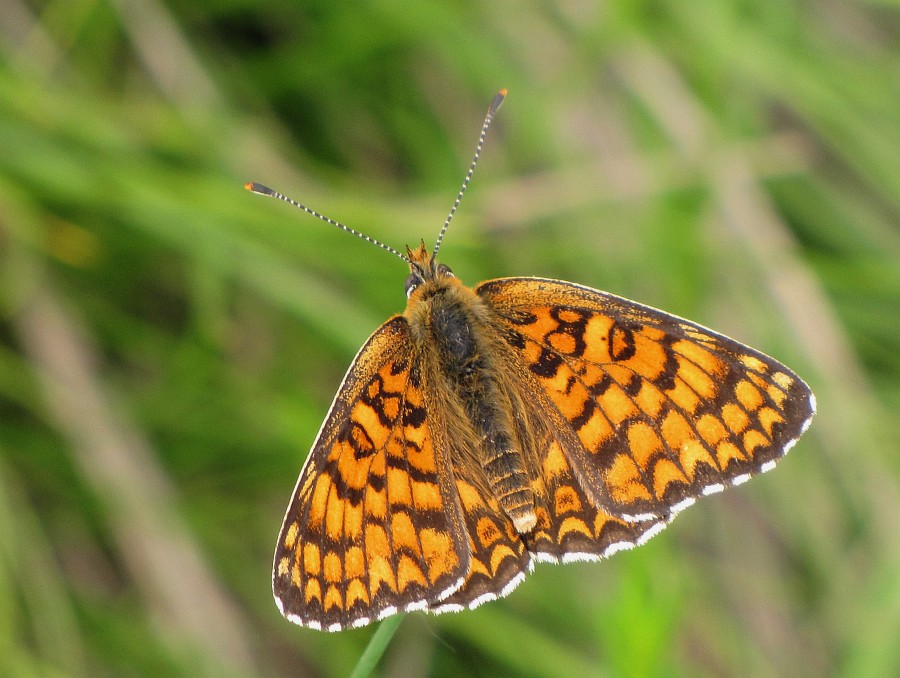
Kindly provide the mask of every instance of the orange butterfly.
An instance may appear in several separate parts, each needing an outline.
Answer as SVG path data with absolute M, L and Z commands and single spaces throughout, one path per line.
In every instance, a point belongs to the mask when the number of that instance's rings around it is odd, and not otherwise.
M 360 349 L 341 386 L 301 472 L 274 553 L 273 591 L 279 608 L 290 621 L 329 632 L 359 626 L 408 610 L 457 611 L 510 593 L 537 561 L 595 560 L 646 542 L 699 496 L 715 493 L 773 467 L 809 426 L 816 404 L 809 387 L 787 367 L 755 350 L 691 322 L 617 296 L 567 282 L 536 278 L 502 278 L 467 288 L 434 256 L 471 177 L 490 123 L 507 91 L 496 95 L 484 122 L 472 164 L 432 253 L 423 244 L 404 255 L 257 183 L 247 189 L 283 200 L 397 254 L 409 264 L 406 311 L 383 324 Z

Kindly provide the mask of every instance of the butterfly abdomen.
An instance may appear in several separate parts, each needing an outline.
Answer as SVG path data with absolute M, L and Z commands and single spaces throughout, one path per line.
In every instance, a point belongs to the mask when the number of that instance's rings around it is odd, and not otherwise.
M 438 281 L 423 294 L 419 306 L 410 318 L 412 323 L 420 322 L 422 326 L 410 333 L 421 336 L 433 352 L 432 364 L 439 367 L 433 371 L 439 388 L 459 406 L 450 410 L 460 412 L 462 421 L 449 422 L 452 426 L 469 428 L 471 435 L 457 437 L 471 441 L 475 449 L 458 451 L 462 454 L 471 454 L 477 459 L 492 493 L 519 533 L 524 534 L 532 530 L 536 522 L 534 498 L 512 419 L 513 410 L 506 395 L 497 380 L 497 369 L 485 331 L 481 300 L 455 280 L 451 282 Z

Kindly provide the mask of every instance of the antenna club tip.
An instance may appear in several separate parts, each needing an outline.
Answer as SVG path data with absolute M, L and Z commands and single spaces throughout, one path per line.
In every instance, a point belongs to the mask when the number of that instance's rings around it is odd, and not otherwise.
M 248 182 L 244 184 L 244 189 L 257 194 L 271 196 L 274 192 L 268 187 L 263 185 L 256 182 Z
M 495 96 L 490 105 L 488 115 L 492 116 L 496 113 L 500 106 L 503 102 L 508 92 L 507 88 L 501 88 Z

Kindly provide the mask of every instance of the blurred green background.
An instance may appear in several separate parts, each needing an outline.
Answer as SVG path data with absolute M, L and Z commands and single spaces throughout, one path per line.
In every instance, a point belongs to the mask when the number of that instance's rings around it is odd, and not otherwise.
M 307 451 L 354 351 L 381 321 L 404 307 L 405 265 L 385 253 L 286 206 L 241 190 L 248 179 L 266 183 L 395 247 L 435 238 L 466 169 L 487 104 L 500 86 L 511 90 L 488 139 L 478 173 L 442 248 L 442 257 L 466 283 L 508 275 L 554 276 L 605 289 L 702 322 L 779 357 L 808 380 L 819 397 L 819 413 L 809 433 L 774 472 L 699 503 L 646 546 L 599 563 L 539 567 L 509 598 L 460 615 L 406 617 L 375 671 L 381 676 L 883 676 L 900 674 L 900 159 L 900 4 L 896 0 L 627 2 L 286 2 L 147 0 L 2 0 L 0 27 L 0 676 L 344 676 L 355 667 L 375 627 L 329 635 L 296 627 L 279 616 L 270 592 L 271 558 L 282 515 Z

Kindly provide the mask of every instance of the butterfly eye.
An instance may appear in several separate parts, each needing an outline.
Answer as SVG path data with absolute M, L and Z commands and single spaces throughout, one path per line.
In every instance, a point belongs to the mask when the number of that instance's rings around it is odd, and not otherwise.
M 437 273 L 442 276 L 450 277 L 454 277 L 452 270 L 447 266 L 443 264 L 438 264 L 437 269 Z
M 420 285 L 423 281 L 422 277 L 417 273 L 411 272 L 408 276 L 404 284 L 404 287 L 407 298 L 409 298 L 414 290 Z

